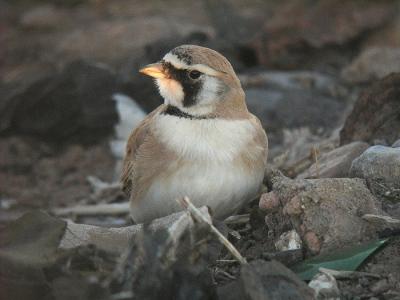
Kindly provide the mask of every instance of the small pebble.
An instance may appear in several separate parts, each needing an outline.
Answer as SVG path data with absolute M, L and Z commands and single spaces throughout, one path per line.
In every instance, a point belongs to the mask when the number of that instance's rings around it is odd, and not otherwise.
M 359 278 L 358 282 L 361 286 L 365 287 L 369 285 L 369 280 L 367 278 L 363 277 L 361 278 Z
M 301 205 L 301 201 L 298 196 L 295 196 L 285 205 L 283 209 L 283 213 L 288 215 L 291 216 L 299 215 L 302 213 L 302 209 L 304 209 L 304 207 L 305 206 Z
M 280 206 L 280 202 L 273 191 L 271 192 L 262 194 L 260 198 L 259 204 L 259 208 L 261 211 L 268 212 L 273 211 L 279 207 Z
M 321 246 L 320 242 L 316 234 L 312 232 L 309 232 L 304 236 L 305 242 L 310 251 L 315 254 L 320 252 Z
M 291 230 L 282 234 L 279 239 L 275 244 L 276 249 L 280 251 L 292 250 L 297 249 L 301 249 L 302 247 L 302 242 L 299 236 L 295 230 Z
M 239 239 L 237 240 L 241 239 L 241 237 L 240 233 L 234 230 L 230 231 L 229 233 L 237 239 Z
M 349 291 L 343 291 L 342 294 L 344 298 L 349 300 L 353 298 L 353 296 L 351 292 Z

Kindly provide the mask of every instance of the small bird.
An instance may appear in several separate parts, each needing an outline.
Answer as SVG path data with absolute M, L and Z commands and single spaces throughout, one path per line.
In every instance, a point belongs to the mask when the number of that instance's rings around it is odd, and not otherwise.
M 132 218 L 136 223 L 143 223 L 183 210 L 174 199 L 187 195 L 196 207 L 206 205 L 210 207 L 214 218 L 222 220 L 235 213 L 256 196 L 261 187 L 265 171 L 268 151 L 268 142 L 266 134 L 257 118 L 248 111 L 245 101 L 244 91 L 229 61 L 219 53 L 211 49 L 194 45 L 183 45 L 175 48 L 165 55 L 161 61 L 145 66 L 140 72 L 155 78 L 160 94 L 164 99 L 164 103 L 148 115 L 134 130 L 129 137 L 126 148 L 126 155 L 120 180 L 122 188 L 130 199 L 130 210 Z

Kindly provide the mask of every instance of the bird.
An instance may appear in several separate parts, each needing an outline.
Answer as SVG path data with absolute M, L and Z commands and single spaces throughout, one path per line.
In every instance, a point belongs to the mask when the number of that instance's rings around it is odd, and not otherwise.
M 153 77 L 164 102 L 142 120 L 132 132 L 127 142 L 124 163 L 120 179 L 121 188 L 130 199 L 130 213 L 134 223 L 145 223 L 184 210 L 174 201 L 179 197 L 187 196 L 196 207 L 209 206 L 214 219 L 222 220 L 236 213 L 260 192 L 266 167 L 268 152 L 268 139 L 259 119 L 248 111 L 242 86 L 230 62 L 217 51 L 197 45 L 182 45 L 176 47 L 166 54 L 160 61 L 147 65 L 139 71 L 144 74 Z

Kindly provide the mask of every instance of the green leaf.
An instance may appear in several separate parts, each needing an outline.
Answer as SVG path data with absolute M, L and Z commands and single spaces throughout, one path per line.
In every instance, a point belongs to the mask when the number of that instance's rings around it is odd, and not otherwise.
M 381 240 L 364 244 L 341 250 L 323 254 L 303 261 L 291 267 L 291 268 L 302 280 L 311 280 L 311 278 L 319 272 L 319 268 L 322 267 L 334 270 L 341 270 L 352 271 L 356 270 L 363 261 L 383 244 L 387 242 L 390 238 L 381 239 Z

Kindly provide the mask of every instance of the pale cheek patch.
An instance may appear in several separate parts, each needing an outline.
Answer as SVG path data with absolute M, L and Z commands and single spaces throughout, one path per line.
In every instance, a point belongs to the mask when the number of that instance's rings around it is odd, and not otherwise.
M 215 77 L 206 76 L 201 90 L 200 91 L 198 98 L 202 100 L 200 102 L 199 100 L 199 105 L 204 106 L 210 106 L 210 105 L 214 106 L 217 104 L 216 101 L 218 98 L 220 92 L 223 87 L 222 87 L 219 79 Z
M 168 104 L 175 106 L 180 106 L 183 101 L 184 97 L 184 93 L 181 84 L 174 80 L 168 79 L 156 79 L 156 82 L 159 88 L 160 95 L 165 99 L 165 103 Z

